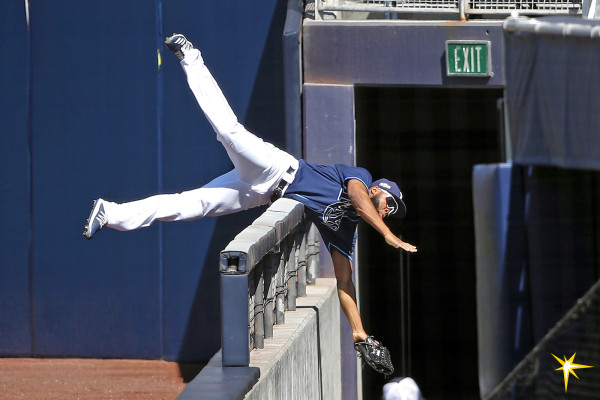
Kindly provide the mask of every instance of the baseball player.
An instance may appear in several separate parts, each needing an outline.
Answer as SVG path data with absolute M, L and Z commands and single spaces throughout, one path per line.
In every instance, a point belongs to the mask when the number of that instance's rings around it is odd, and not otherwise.
M 149 226 L 155 221 L 181 221 L 228 214 L 267 204 L 283 197 L 294 199 L 304 204 L 306 214 L 316 225 L 332 257 L 341 306 L 351 325 L 356 349 L 370 365 L 380 372 L 390 374 L 393 369 L 387 349 L 365 332 L 357 307 L 355 289 L 352 279 L 352 256 L 354 247 L 357 221 L 360 217 L 375 228 L 391 246 L 415 253 L 416 247 L 403 241 L 391 232 L 382 219 L 389 216 L 401 218 L 407 213 L 401 191 L 394 182 L 383 179 L 374 182 L 366 169 L 339 164 L 319 165 L 299 160 L 249 132 L 238 120 L 204 62 L 200 52 L 182 34 L 174 34 L 165 40 L 165 44 L 179 59 L 192 92 L 234 165 L 234 169 L 200 188 L 176 194 L 162 194 L 131 202 L 118 204 L 100 198 L 95 200 L 84 230 L 85 239 L 91 239 L 96 232 L 104 227 L 127 231 Z

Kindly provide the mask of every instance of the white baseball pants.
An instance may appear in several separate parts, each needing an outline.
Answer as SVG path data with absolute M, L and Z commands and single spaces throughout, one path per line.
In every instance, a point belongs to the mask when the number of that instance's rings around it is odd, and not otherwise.
M 181 65 L 187 76 L 188 84 L 201 108 L 211 124 L 219 140 L 225 148 L 234 166 L 233 170 L 213 180 L 201 188 L 174 194 L 162 194 L 131 202 L 120 204 L 106 201 L 104 207 L 108 220 L 107 226 L 119 230 L 131 230 L 151 225 L 155 220 L 168 221 L 194 220 L 207 216 L 216 216 L 228 214 L 267 204 L 272 191 L 283 177 L 290 183 L 292 178 L 287 172 L 290 166 L 297 171 L 298 161 L 294 157 L 257 137 L 248 131 L 240 124 L 203 60 L 199 51 L 195 49 L 187 52 Z

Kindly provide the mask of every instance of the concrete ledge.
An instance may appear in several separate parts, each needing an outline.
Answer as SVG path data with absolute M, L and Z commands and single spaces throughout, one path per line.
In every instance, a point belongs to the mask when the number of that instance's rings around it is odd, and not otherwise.
M 205 368 L 189 383 L 177 399 L 182 400 L 231 400 L 235 399 L 262 400 L 322 399 L 331 400 L 341 399 L 341 364 L 339 331 L 340 311 L 335 279 L 327 279 L 319 278 L 314 285 L 307 285 L 307 296 L 297 299 L 297 310 L 286 312 L 284 325 L 275 325 L 273 339 L 266 339 L 264 349 L 254 349 L 250 354 L 250 367 L 222 367 L 221 351 L 214 355 Z
M 307 297 L 297 298 L 297 311 L 286 311 L 285 325 L 275 325 L 273 338 L 266 340 L 264 349 L 254 349 L 250 354 L 250 367 L 258 367 L 260 371 L 260 379 L 244 399 L 248 400 L 341 399 L 341 363 L 339 333 L 340 314 L 335 279 L 325 279 L 319 278 L 314 285 L 307 285 Z
M 253 367 L 222 367 L 222 362 L 221 351 L 218 351 L 209 362 L 196 377 L 187 385 L 183 391 L 176 400 L 242 400 L 246 394 L 259 379 L 260 372 L 259 368 Z

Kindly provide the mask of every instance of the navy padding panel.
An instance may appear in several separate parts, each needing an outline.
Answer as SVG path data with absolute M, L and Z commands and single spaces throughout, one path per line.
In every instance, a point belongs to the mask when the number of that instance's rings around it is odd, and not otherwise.
M 489 394 L 505 377 L 531 348 L 531 331 L 528 298 L 527 271 L 524 222 L 524 208 L 521 173 L 520 168 L 507 164 L 488 164 L 473 167 L 473 196 L 476 243 L 477 305 L 478 324 L 479 383 L 482 396 Z
M 353 166 L 355 162 L 354 149 L 354 87 L 350 85 L 315 85 L 305 84 L 303 89 L 304 113 L 304 127 L 305 159 L 310 162 L 324 164 L 343 163 Z
M 527 223 L 528 229 L 527 236 L 531 281 L 531 295 L 534 339 L 536 344 L 589 288 L 598 278 L 596 274 L 596 212 L 595 184 L 593 172 L 547 167 L 530 167 L 526 169 L 525 182 L 526 194 L 528 198 Z
M 36 2 L 31 11 L 31 23 L 33 58 L 33 122 L 34 282 L 34 310 L 36 355 L 156 358 L 161 356 L 161 287 L 157 227 L 124 233 L 106 229 L 89 242 L 82 237 L 83 226 L 93 199 L 101 196 L 108 200 L 123 201 L 144 197 L 157 191 L 157 141 L 156 110 L 157 87 L 156 11 L 154 2 L 113 0 L 100 2 L 65 1 L 61 2 Z
M 287 13 L 283 36 L 283 43 L 285 102 L 286 151 L 298 158 L 302 158 L 302 108 L 301 104 L 302 82 L 302 47 L 301 43 L 302 33 L 302 27 L 304 12 L 304 0 L 287 0 Z
M 30 166 L 28 143 L 28 105 L 29 53 L 24 3 L 20 1 L 12 0 L 3 2 L 0 7 L 0 52 L 3 56 L 0 77 L 0 207 L 2 214 L 2 223 L 0 223 L 0 355 L 29 354 L 31 345 L 31 331 L 29 313 L 30 300 L 29 283 L 30 205 L 29 196 L 29 184 Z
M 304 84 L 303 91 L 304 113 L 303 117 L 304 135 L 304 157 L 309 162 L 325 164 L 340 163 L 351 165 L 355 164 L 354 144 L 355 140 L 354 101 L 354 87 L 350 85 L 308 85 Z M 342 313 L 340 317 L 341 329 L 340 338 L 342 345 L 342 381 L 347 383 L 343 388 L 343 398 L 353 398 L 357 392 L 356 376 L 357 372 L 355 360 L 356 354 L 352 344 L 351 328 L 347 319 Z M 323 252 L 320 262 L 320 275 L 326 277 L 335 277 L 332 261 L 327 252 Z M 325 249 L 324 245 L 321 239 L 321 248 Z
M 163 5 L 164 33 L 182 32 L 201 51 L 206 64 L 211 71 L 241 123 L 259 136 L 279 146 L 284 145 L 283 100 L 281 38 L 285 16 L 285 2 L 273 0 L 251 3 L 229 0 L 216 2 L 171 1 Z M 220 318 L 218 261 L 220 252 L 230 240 L 263 211 L 263 207 L 232 215 L 189 222 L 164 224 L 164 318 L 165 358 L 169 360 L 206 362 L 220 349 Z M 231 169 L 232 165 L 188 87 L 184 74 L 176 57 L 165 50 L 163 58 L 164 90 L 164 192 L 178 192 L 199 187 Z
M 250 345 L 248 327 L 248 310 L 249 306 L 248 293 L 249 278 L 247 274 L 223 274 L 220 279 L 221 295 L 221 308 L 223 311 L 221 322 L 222 337 L 221 342 L 223 346 L 221 350 L 223 366 L 248 366 L 250 362 L 250 355 L 248 349 Z

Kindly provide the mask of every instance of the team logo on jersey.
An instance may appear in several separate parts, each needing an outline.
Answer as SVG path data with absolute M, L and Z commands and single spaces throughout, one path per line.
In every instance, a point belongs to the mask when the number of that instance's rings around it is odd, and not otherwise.
M 340 196 L 338 201 L 327 206 L 322 216 L 323 222 L 327 227 L 336 232 L 339 228 L 342 220 L 344 216 L 345 216 L 349 209 L 353 207 L 351 202 L 346 192 L 342 192 Z

